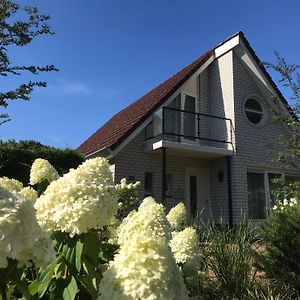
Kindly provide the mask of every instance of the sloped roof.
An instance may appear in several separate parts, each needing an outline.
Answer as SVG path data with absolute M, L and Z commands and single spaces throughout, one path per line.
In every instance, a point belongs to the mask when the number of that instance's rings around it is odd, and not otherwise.
M 212 56 L 214 52 L 213 50 L 209 50 L 190 64 L 155 88 L 115 115 L 98 130 L 77 148 L 77 150 L 85 155 L 87 155 L 106 148 L 114 149 L 142 123 L 161 105 L 185 82 Z

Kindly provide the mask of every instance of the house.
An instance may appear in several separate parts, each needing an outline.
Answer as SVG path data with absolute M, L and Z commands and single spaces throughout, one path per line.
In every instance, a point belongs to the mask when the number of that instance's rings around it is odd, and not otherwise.
M 273 152 L 287 150 L 277 142 L 279 135 L 287 133 L 287 129 L 281 122 L 274 122 L 274 116 L 279 113 L 287 117 L 296 117 L 243 34 L 239 32 L 213 49 L 208 51 L 173 76 L 115 115 L 111 119 L 79 146 L 78 150 L 88 158 L 99 156 L 107 157 L 110 161 L 116 183 L 124 177 L 132 181 L 141 180 L 139 194 L 140 198 L 151 194 L 168 208 L 183 200 L 192 215 L 201 210 L 204 216 L 210 213 L 215 220 L 223 219 L 231 224 L 238 223 L 242 215 L 247 214 L 251 219 L 260 220 L 265 218 L 267 208 L 271 202 L 270 191 L 274 184 L 272 179 L 280 177 L 291 179 L 300 179 L 299 161 L 292 164 L 277 161 Z

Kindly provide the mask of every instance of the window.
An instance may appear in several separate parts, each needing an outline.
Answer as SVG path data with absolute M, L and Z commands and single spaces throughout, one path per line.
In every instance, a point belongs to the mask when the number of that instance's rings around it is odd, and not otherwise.
M 254 219 L 264 219 L 266 216 L 266 205 L 265 190 L 265 186 L 264 173 L 256 173 L 249 172 L 247 173 L 248 191 L 248 214 L 249 218 Z
M 279 187 L 278 179 L 281 179 L 283 175 L 282 173 L 277 173 L 265 171 L 256 171 L 258 172 L 252 171 L 247 173 L 248 193 L 248 214 L 249 218 L 254 219 L 266 219 L 266 211 L 270 206 L 272 207 L 276 198 L 276 191 Z
M 165 195 L 168 197 L 172 197 L 173 195 L 173 181 L 172 174 L 167 174 L 166 176 L 166 180 Z
M 245 103 L 244 108 L 245 114 L 248 120 L 249 121 L 253 124 L 258 124 L 262 121 L 264 114 L 263 108 L 261 104 L 258 100 L 254 98 L 249 98 Z
M 152 196 L 153 194 L 153 173 L 145 173 L 144 184 L 144 188 L 146 198 L 148 196 Z

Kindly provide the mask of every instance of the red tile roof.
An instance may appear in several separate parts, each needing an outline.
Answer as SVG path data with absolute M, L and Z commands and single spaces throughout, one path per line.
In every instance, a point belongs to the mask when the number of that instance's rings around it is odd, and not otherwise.
M 186 81 L 213 55 L 214 51 L 210 50 L 201 56 L 177 73 L 155 88 L 139 99 L 115 115 L 98 130 L 77 148 L 77 150 L 85 155 L 88 155 L 100 150 L 104 150 L 106 148 L 114 149 L 123 141 L 160 106 Z

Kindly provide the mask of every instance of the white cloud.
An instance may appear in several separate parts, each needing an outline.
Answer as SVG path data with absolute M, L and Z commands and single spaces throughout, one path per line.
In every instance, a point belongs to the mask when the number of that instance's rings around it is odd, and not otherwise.
M 61 78 L 57 80 L 52 82 L 48 82 L 47 87 L 46 89 L 40 89 L 41 92 L 50 94 L 55 95 L 69 95 L 73 94 L 88 95 L 92 94 L 93 92 L 92 88 L 86 84 L 85 83 L 72 81 L 64 78 Z

